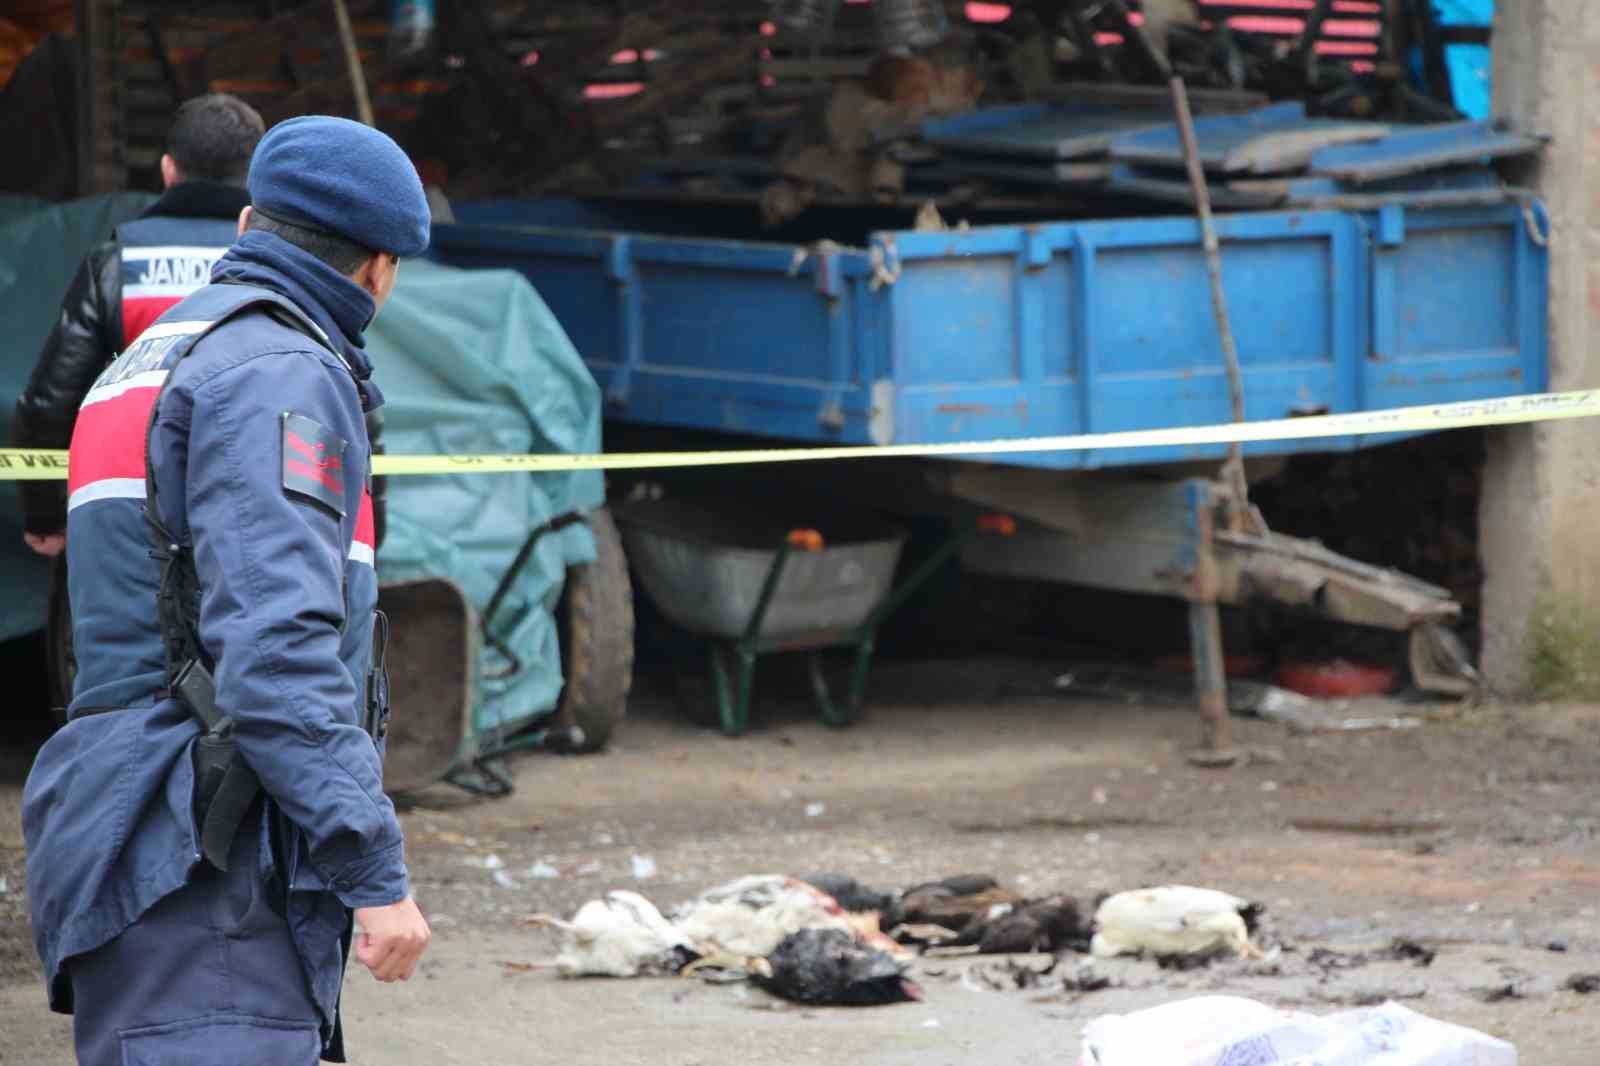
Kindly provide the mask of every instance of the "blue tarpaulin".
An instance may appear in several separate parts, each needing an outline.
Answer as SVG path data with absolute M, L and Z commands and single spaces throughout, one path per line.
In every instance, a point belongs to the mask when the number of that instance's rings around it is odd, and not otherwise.
M 1488 44 L 1454 43 L 1444 46 L 1444 58 L 1451 81 L 1455 106 L 1468 117 L 1480 119 L 1488 117 L 1491 109 L 1491 54 Z M 1493 20 L 1495 0 L 1432 0 L 1439 23 L 1443 26 L 1491 27 Z

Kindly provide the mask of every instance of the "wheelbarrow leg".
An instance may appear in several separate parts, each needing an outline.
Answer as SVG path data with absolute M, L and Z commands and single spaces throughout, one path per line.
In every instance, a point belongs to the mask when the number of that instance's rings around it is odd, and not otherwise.
M 980 520 L 970 526 L 958 528 L 947 537 L 943 544 L 921 563 L 873 609 L 859 631 L 855 642 L 856 656 L 847 706 L 841 710 L 834 702 L 821 667 L 820 653 L 813 656 L 811 663 L 812 686 L 825 724 L 836 727 L 850 726 L 861 717 L 867 683 L 874 654 L 878 627 L 929 580 L 974 537 L 989 532 L 1009 533 L 1014 526 L 1008 520 L 997 525 Z
M 753 650 L 740 644 L 728 645 L 713 640 L 709 646 L 709 661 L 721 729 L 724 734 L 731 737 L 742 735 L 748 727 L 749 712 L 752 696 L 756 657 Z M 737 677 L 730 677 L 728 661 L 731 657 L 737 665 Z
M 850 696 L 850 713 L 852 721 L 858 719 L 864 706 L 864 698 L 872 660 L 875 652 L 876 630 L 868 630 L 858 648 L 852 681 Z
M 834 700 L 822 667 L 823 652 L 815 652 L 810 659 L 810 673 L 813 690 L 824 723 L 835 728 L 849 727 L 860 718 L 864 702 L 865 691 L 875 647 L 875 630 L 868 629 L 856 645 L 856 656 L 846 705 L 841 709 Z
M 1189 602 L 1190 639 L 1197 701 L 1201 719 L 1201 747 L 1190 755 L 1191 761 L 1199 765 L 1228 766 L 1237 760 L 1237 753 L 1232 749 L 1219 609 L 1216 603 Z
M 790 545 L 786 542 L 780 545 L 765 579 L 757 602 L 742 637 L 735 641 L 711 640 L 709 656 L 722 733 L 730 737 L 742 735 L 748 727 L 755 669 L 760 646 L 762 624 L 773 599 L 790 552 Z M 731 658 L 737 665 L 737 676 L 733 678 L 727 661 Z

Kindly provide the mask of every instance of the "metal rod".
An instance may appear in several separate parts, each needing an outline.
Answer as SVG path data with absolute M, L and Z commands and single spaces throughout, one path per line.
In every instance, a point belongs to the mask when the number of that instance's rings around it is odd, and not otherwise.
M 342 45 L 352 85 L 358 116 L 361 122 L 369 126 L 376 126 L 363 69 L 358 52 L 351 22 L 345 0 L 333 0 Z
M 1320 37 L 1323 25 L 1332 7 L 1332 0 L 1318 0 L 1304 22 L 1300 39 L 1297 45 L 1297 61 L 1308 88 L 1315 83 L 1316 61 L 1315 45 Z
M 1115 67 L 1107 53 L 1094 40 L 1094 29 L 1083 12 L 1080 0 L 1066 0 L 1062 5 L 1072 26 L 1075 37 L 1085 53 L 1092 58 L 1101 74 L 1109 78 L 1115 77 L 1116 73 Z M 1055 24 L 1046 27 L 1047 33 L 1052 35 L 1059 31 L 1060 12 L 1058 8 Z
M 1227 307 L 1223 284 L 1219 244 L 1213 220 L 1209 195 L 1202 166 L 1185 84 L 1180 76 L 1173 76 L 1170 85 L 1190 184 L 1197 209 L 1209 277 L 1212 300 L 1228 380 L 1232 422 L 1244 422 L 1244 391 L 1236 344 Z M 1238 529 L 1251 525 L 1248 487 L 1243 466 L 1241 443 L 1230 444 L 1223 472 L 1236 496 L 1231 523 Z
M 1233 758 L 1219 610 L 1216 602 L 1190 602 L 1188 606 L 1191 650 L 1197 699 L 1202 722 L 1202 742 L 1200 751 L 1190 758 L 1194 761 L 1214 765 L 1225 765 Z
M 748 647 L 753 651 L 759 643 L 762 624 L 772 601 L 788 560 L 791 549 L 789 542 L 783 541 L 778 547 L 765 578 L 756 604 L 747 623 L 741 642 L 741 647 Z
M 906 579 L 893 589 L 872 612 L 863 626 L 863 632 L 874 631 L 970 540 L 979 533 L 975 523 L 972 527 L 959 529 L 948 537 L 934 553 L 920 563 Z
M 1106 6 L 1116 17 L 1125 41 L 1130 39 L 1137 42 L 1136 50 L 1140 52 L 1159 74 L 1174 77 L 1168 55 L 1158 49 L 1144 25 L 1134 26 L 1131 21 L 1129 10 L 1124 0 L 1106 0 Z

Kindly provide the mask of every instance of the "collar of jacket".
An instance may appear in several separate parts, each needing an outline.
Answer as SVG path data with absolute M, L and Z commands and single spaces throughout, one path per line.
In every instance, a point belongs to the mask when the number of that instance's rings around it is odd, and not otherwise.
M 250 202 L 248 191 L 244 187 L 206 181 L 187 181 L 168 188 L 141 216 L 198 217 L 235 219 Z
M 382 404 L 382 395 L 370 380 L 373 364 L 364 349 L 364 330 L 375 314 L 375 301 L 365 290 L 321 260 L 273 234 L 253 229 L 243 234 L 213 267 L 212 282 L 255 285 L 286 297 L 323 330 L 334 350 L 343 357 L 360 386 L 364 410 L 374 409 Z

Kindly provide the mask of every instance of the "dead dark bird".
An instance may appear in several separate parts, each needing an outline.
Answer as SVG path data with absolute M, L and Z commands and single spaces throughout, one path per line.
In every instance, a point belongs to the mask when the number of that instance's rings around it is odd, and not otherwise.
M 1326 948 L 1313 948 L 1306 956 L 1307 963 L 1324 972 L 1355 969 L 1376 962 L 1408 961 L 1420 968 L 1429 967 L 1437 955 L 1435 950 L 1409 938 L 1397 937 L 1382 949 L 1364 953 L 1348 953 Z
M 767 958 L 771 976 L 757 975 L 752 979 L 768 992 L 788 1000 L 815 1005 L 846 1006 L 880 1005 L 922 999 L 920 988 L 904 976 L 904 967 L 887 953 L 861 944 L 845 932 L 829 929 L 807 929 L 788 935 Z
M 838 874 L 820 874 L 803 879 L 808 883 L 833 897 L 845 911 L 858 914 L 867 913 L 883 914 L 894 904 L 894 898 L 892 894 L 875 890 L 846 875 Z
M 993 876 L 977 874 L 962 874 L 948 877 L 938 881 L 924 883 L 906 890 L 901 896 L 932 893 L 953 896 L 968 896 L 988 891 L 998 887 L 998 882 Z
M 961 875 L 940 881 L 916 886 L 904 892 L 886 914 L 883 924 L 886 929 L 909 924 L 932 924 L 959 931 L 965 929 L 975 918 L 1000 915 L 991 913 L 998 907 L 1013 907 L 1022 900 L 1018 894 L 999 887 L 993 878 L 981 875 Z
M 1387 957 L 1399 961 L 1410 961 L 1420 968 L 1425 968 L 1431 965 L 1437 954 L 1436 950 L 1409 938 L 1397 937 L 1392 941 L 1387 950 Z
M 977 916 L 962 932 L 955 945 L 977 945 L 981 954 L 1019 954 L 1037 952 L 1054 953 L 1070 949 L 1087 950 L 1090 932 L 1075 901 L 1064 895 L 995 908 L 1003 913 Z

